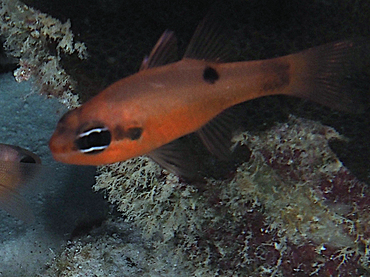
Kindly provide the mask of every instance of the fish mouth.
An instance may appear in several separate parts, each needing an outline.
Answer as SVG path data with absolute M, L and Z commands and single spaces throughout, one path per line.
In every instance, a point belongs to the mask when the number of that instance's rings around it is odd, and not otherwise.
M 90 159 L 85 159 L 81 158 L 81 152 L 72 144 L 74 143 L 65 143 L 66 140 L 54 133 L 49 142 L 49 148 L 51 152 L 52 156 L 55 161 L 67 164 L 80 165 L 93 165 L 90 163 L 94 162 Z
M 55 144 L 54 141 L 50 140 L 49 144 L 49 148 L 51 152 L 52 156 L 55 161 L 67 164 L 80 164 L 73 161 L 75 160 L 74 158 L 75 154 L 70 151 L 67 151 L 63 150 L 63 148 L 58 145 Z

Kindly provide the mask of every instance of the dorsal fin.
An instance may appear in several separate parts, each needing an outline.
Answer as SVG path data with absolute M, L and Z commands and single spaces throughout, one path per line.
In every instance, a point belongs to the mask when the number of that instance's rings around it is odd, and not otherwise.
M 231 44 L 227 34 L 227 30 L 225 22 L 218 16 L 214 12 L 210 12 L 200 23 L 196 29 L 184 55 L 184 58 L 203 60 L 214 62 L 227 62 L 231 61 Z
M 144 58 L 139 71 L 144 70 L 150 68 L 157 67 L 174 62 L 178 60 L 177 45 L 177 41 L 176 37 L 172 31 L 166 30 L 159 39 L 149 55 Z

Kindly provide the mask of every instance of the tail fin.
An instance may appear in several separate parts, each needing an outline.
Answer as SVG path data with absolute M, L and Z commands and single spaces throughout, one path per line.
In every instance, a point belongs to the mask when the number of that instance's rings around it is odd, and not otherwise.
M 331 43 L 316 47 L 294 54 L 287 56 L 292 62 L 292 75 L 290 95 L 301 97 L 335 109 L 354 112 L 361 112 L 364 108 L 364 103 L 369 103 L 370 95 L 370 40 L 366 39 L 357 39 Z

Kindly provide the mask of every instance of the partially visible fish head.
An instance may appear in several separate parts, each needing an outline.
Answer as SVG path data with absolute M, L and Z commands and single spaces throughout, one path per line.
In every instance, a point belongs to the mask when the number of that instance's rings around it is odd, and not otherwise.
M 101 165 L 125 160 L 141 154 L 137 152 L 137 145 L 140 141 L 143 129 L 142 126 L 135 121 L 128 120 L 116 119 L 120 116 L 115 116 L 116 111 L 99 106 L 89 104 L 68 112 L 61 118 L 49 143 L 49 147 L 55 160 L 60 162 L 81 165 Z
M 26 222 L 33 222 L 34 217 L 25 200 L 19 192 L 20 188 L 29 184 L 29 182 L 40 169 L 41 159 L 35 154 L 27 150 L 20 147 L 6 144 L 0 144 L 0 207 L 14 216 Z
M 34 175 L 39 168 L 39 167 L 31 165 L 33 164 L 41 164 L 41 159 L 35 154 L 30 151 L 25 149 L 18 146 L 11 145 L 7 144 L 0 144 L 0 158 L 1 168 L 6 170 L 1 171 L 2 177 L 4 174 L 8 174 L 12 177 L 7 179 L 17 183 L 22 181 L 26 181 Z M 31 164 L 29 167 L 28 164 Z
M 23 148 L 17 146 L 6 144 L 0 144 L 0 161 L 5 161 L 23 163 L 32 163 L 41 164 L 41 159 L 35 154 Z

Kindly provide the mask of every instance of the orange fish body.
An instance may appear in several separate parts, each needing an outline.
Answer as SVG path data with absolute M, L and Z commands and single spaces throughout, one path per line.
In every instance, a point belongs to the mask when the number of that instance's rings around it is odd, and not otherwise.
M 218 62 L 217 58 L 201 59 L 190 49 L 182 60 L 166 64 L 158 58 L 164 56 L 163 50 L 168 51 L 166 44 L 174 44 L 172 33 L 165 32 L 153 50 L 149 58 L 143 62 L 142 70 L 113 84 L 80 107 L 63 115 L 49 143 L 50 148 L 55 159 L 67 163 L 85 165 L 101 165 L 125 160 L 144 154 L 151 154 L 184 135 L 202 130 L 225 110 L 237 104 L 256 98 L 271 95 L 282 94 L 302 97 L 340 109 L 349 109 L 352 99 L 345 93 L 338 93 L 337 82 L 347 74 L 344 64 L 357 44 L 347 41 L 329 44 L 282 57 L 267 60 L 226 63 Z M 221 145 L 216 143 L 220 132 L 204 130 L 200 136 L 210 151 L 216 154 Z M 202 38 L 203 24 L 198 29 L 192 41 Z M 194 42 L 190 42 L 195 49 Z M 209 138 L 214 135 L 216 139 Z M 170 161 L 167 165 L 175 163 Z
M 68 113 L 68 133 L 62 128 L 63 133 L 57 130 L 50 143 L 51 150 L 57 160 L 68 163 L 98 165 L 125 160 L 136 156 L 145 154 L 186 134 L 194 132 L 224 110 L 236 104 L 262 96 L 289 92 L 289 66 L 282 61 L 287 59 L 277 59 L 276 63 L 281 63 L 274 77 L 266 74 L 266 68 L 270 65 L 264 61 L 254 62 L 224 63 L 209 63 L 202 61 L 187 59 L 157 68 L 145 70 L 116 82 L 72 113 Z M 113 138 L 109 148 L 102 156 L 98 155 L 85 156 L 86 160 L 76 151 L 75 155 L 69 150 L 74 148 L 73 144 L 65 145 L 65 150 L 57 147 L 68 141 L 73 143 L 74 131 L 80 127 L 82 122 L 90 122 L 109 128 Z M 120 134 L 132 128 L 139 128 L 143 130 L 139 140 L 126 140 L 120 138 Z M 213 84 L 204 81 L 202 76 L 205 68 L 212 68 L 222 77 Z M 122 144 L 131 144 L 125 147 L 125 151 L 122 151 Z M 64 117 L 59 124 L 63 125 Z M 86 125 L 86 129 L 93 127 Z

